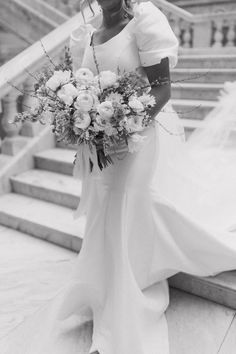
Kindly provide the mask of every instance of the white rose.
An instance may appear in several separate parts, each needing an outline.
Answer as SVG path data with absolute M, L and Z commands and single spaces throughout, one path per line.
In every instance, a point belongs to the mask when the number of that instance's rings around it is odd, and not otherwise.
M 142 131 L 144 128 L 142 124 L 143 122 L 143 117 L 141 116 L 129 116 L 126 122 L 126 128 L 129 132 L 133 133 L 132 132 Z
M 130 99 L 128 103 L 131 109 L 133 109 L 135 111 L 142 111 L 144 110 L 144 106 L 143 105 L 137 98 L 134 97 Z
M 67 71 L 57 70 L 59 71 L 55 71 L 53 75 L 46 83 L 46 87 L 52 90 L 52 91 L 56 91 L 60 86 L 65 84 L 69 82 L 71 77 L 71 71 Z
M 130 153 L 139 152 L 143 146 L 146 138 L 146 136 L 142 136 L 138 134 L 132 134 L 128 139 L 128 149 Z
M 117 80 L 117 76 L 114 72 L 108 71 L 102 71 L 99 75 L 99 77 L 97 78 L 100 83 L 101 87 L 103 90 L 116 84 Z
M 57 93 L 57 95 L 65 104 L 70 105 L 72 104 L 74 99 L 78 94 L 78 90 L 70 83 L 63 86 L 62 87 Z
M 87 68 L 79 68 L 75 73 L 75 78 L 78 83 L 83 84 L 89 83 L 93 81 L 94 79 L 94 75 L 91 70 L 90 70 Z
M 87 129 L 91 122 L 91 118 L 89 114 L 86 112 L 82 112 L 76 111 L 74 114 L 74 130 L 77 134 L 78 133 L 78 129 L 82 129 L 83 130 Z
M 98 105 L 97 110 L 102 119 L 108 120 L 113 116 L 114 112 L 114 110 L 113 105 L 111 101 L 104 101 Z
M 76 102 L 74 103 L 74 107 L 79 110 L 86 112 L 90 111 L 98 102 L 98 98 L 91 92 L 87 90 L 83 90 L 85 91 L 80 91 L 77 96 Z

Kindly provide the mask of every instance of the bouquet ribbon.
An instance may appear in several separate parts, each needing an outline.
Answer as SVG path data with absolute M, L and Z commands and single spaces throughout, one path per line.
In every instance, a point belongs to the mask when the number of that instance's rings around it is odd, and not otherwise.
M 77 152 L 76 159 L 73 172 L 73 176 L 81 180 L 82 182 L 82 191 L 78 208 L 74 211 L 74 219 L 79 217 L 86 213 L 86 209 L 89 193 L 90 187 L 90 177 L 91 173 L 96 174 L 99 170 L 98 162 L 97 157 L 97 152 L 95 147 L 90 147 L 84 143 L 79 145 Z M 91 172 L 91 162 L 93 167 Z

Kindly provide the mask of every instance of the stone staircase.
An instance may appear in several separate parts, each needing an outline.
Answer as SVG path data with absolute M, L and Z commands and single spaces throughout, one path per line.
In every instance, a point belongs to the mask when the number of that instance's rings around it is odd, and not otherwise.
M 172 88 L 172 103 L 175 109 L 183 120 L 184 125 L 187 133 L 192 132 L 196 127 L 200 127 L 204 122 L 205 117 L 216 105 L 217 99 L 225 81 L 236 81 L 236 54 L 222 55 L 197 54 L 191 55 L 181 54 L 179 60 L 177 67 L 171 72 Z
M 0 224 L 16 229 L 75 251 L 79 251 L 82 241 L 85 219 L 73 220 L 72 210 L 76 208 L 79 202 L 81 187 L 80 183 L 72 177 L 74 155 L 76 151 L 72 148 L 66 148 L 61 144 L 57 144 L 54 148 L 42 151 L 34 155 L 34 168 L 11 177 L 12 192 L 0 196 Z M 172 103 L 182 118 L 187 132 L 191 132 L 195 127 L 204 124 L 204 117 L 216 104 L 219 92 L 225 80 L 236 80 L 236 55 L 213 56 L 207 55 L 181 55 L 177 68 L 172 71 Z M 188 287 L 185 281 L 184 290 L 195 293 L 197 287 Z M 172 283 L 179 288 L 184 282 L 180 279 Z M 225 289 L 225 284 L 217 280 L 218 289 Z M 209 292 L 200 292 L 198 295 L 208 298 Z M 207 288 L 212 288 L 212 282 L 203 281 Z M 196 282 L 196 278 L 189 277 L 187 283 Z M 236 305 L 226 301 L 226 305 L 230 306 L 236 309 Z M 214 293 L 211 299 L 221 303 L 220 299 L 214 299 Z M 201 75 L 197 81 L 194 77 L 200 73 Z M 232 290 L 232 283 L 228 286 Z
M 14 33 L 10 31 L 3 26 L 0 25 L 0 65 L 1 65 L 9 60 L 15 56 L 27 47 L 29 44 L 28 42 L 22 39 Z
M 44 240 L 74 251 L 79 251 L 83 238 L 85 219 L 72 220 L 72 211 L 78 206 L 81 190 L 81 184 L 72 177 L 73 161 L 75 150 L 62 148 L 60 145 L 55 147 L 35 154 L 34 158 L 35 168 L 11 177 L 12 192 L 0 197 L 0 221 L 10 235 L 10 228 L 16 230 L 16 237 L 22 237 L 23 233 L 29 234 L 38 239 Z M 169 280 L 171 286 L 170 297 L 170 306 L 167 313 L 171 346 L 171 354 L 234 354 L 236 346 L 234 338 L 234 332 L 236 324 L 234 320 L 236 307 L 236 272 L 227 272 L 214 277 L 202 278 L 179 274 Z M 80 352 L 86 353 L 91 341 L 92 325 L 86 321 L 81 327 L 79 332 L 83 338 L 83 342 L 86 348 Z M 37 322 L 37 317 L 26 321 L 26 326 L 31 326 L 31 321 Z M 38 293 L 38 298 L 45 296 L 46 286 L 44 292 Z M 200 336 L 201 344 L 197 341 Z M 60 279 L 60 284 L 64 283 Z
M 81 191 L 81 184 L 72 177 L 74 155 L 76 150 L 72 147 L 68 148 L 59 143 L 52 148 L 33 154 L 34 165 L 32 169 L 10 176 L 12 192 L 0 195 L 0 224 L 35 237 L 77 252 L 80 250 L 83 238 L 85 218 L 73 220 L 73 211 L 79 203 Z M 181 53 L 178 65 L 171 73 L 172 83 L 172 102 L 174 107 L 179 113 L 184 123 L 187 132 L 189 133 L 198 126 L 204 125 L 204 118 L 209 111 L 215 107 L 219 93 L 225 81 L 231 81 L 236 80 L 236 54 L 227 55 L 185 54 Z M 201 302 L 200 298 L 204 298 L 208 305 L 212 304 L 236 310 L 236 272 L 229 272 L 210 278 L 199 278 L 180 274 L 170 279 L 170 285 L 176 290 L 172 290 L 173 298 L 183 296 L 187 293 L 191 294 L 192 304 Z M 212 354 L 208 351 L 200 352 L 195 350 L 182 352 L 177 350 L 172 353 L 185 354 Z M 217 352 L 223 354 L 234 354 L 234 351 L 226 351 Z M 235 313 L 227 309 L 231 313 L 233 317 Z M 177 310 L 172 307 L 175 314 Z M 182 311 L 179 307 L 178 314 Z M 216 349 L 211 353 L 216 354 Z

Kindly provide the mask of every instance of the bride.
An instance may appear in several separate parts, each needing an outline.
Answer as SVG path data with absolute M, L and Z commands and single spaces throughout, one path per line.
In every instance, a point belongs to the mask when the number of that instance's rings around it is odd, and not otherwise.
M 149 1 L 133 5 L 129 0 L 97 0 L 103 15 L 101 27 L 97 30 L 90 25 L 82 26 L 72 34 L 71 45 L 75 69 L 80 66 L 90 68 L 95 74 L 98 66 L 100 70 L 123 70 L 130 71 L 140 67 L 150 83 L 157 79 L 165 84 L 151 87 L 151 92 L 156 98 L 157 103 L 152 112 L 157 121 L 155 127 L 147 128 L 142 134 L 146 136 L 145 144 L 140 152 L 127 153 L 122 146 L 117 147 L 118 151 L 113 157 L 114 164 L 102 171 L 94 171 L 84 179 L 82 197 L 76 216 L 86 213 L 87 222 L 83 244 L 75 263 L 73 273 L 67 283 L 46 306 L 9 336 L 5 349 L 0 353 L 9 354 L 76 354 L 80 352 L 77 328 L 83 316 L 90 316 L 93 320 L 93 335 L 89 353 L 110 354 L 169 354 L 168 330 L 165 314 L 169 301 L 167 278 L 180 271 L 199 276 L 207 276 L 236 268 L 236 238 L 233 233 L 233 211 L 236 199 L 234 191 L 235 170 L 225 174 L 232 154 L 227 155 L 226 146 L 229 139 L 229 132 L 233 126 L 229 124 L 232 114 L 229 110 L 225 125 L 217 124 L 223 120 L 209 117 L 206 128 L 195 134 L 187 143 L 183 143 L 183 132 L 178 118 L 168 103 L 170 97 L 169 68 L 176 66 L 178 42 L 163 13 Z M 81 167 L 78 160 L 75 166 L 75 177 Z M 216 116 L 220 117 L 222 112 L 218 111 Z M 78 58 L 83 51 L 82 61 Z

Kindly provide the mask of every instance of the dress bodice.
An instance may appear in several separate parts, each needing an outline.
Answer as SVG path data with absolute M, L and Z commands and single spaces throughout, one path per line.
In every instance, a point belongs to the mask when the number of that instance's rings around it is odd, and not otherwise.
M 97 67 L 96 69 L 94 54 L 96 58 L 99 70 L 110 70 L 115 72 L 119 69 L 121 71 L 131 71 L 141 66 L 140 58 L 138 54 L 138 50 L 135 39 L 134 34 L 134 19 L 132 19 L 123 29 L 122 31 L 113 37 L 109 40 L 102 44 L 92 46 L 90 38 L 88 38 L 85 49 L 82 63 L 82 67 L 87 67 L 95 73 L 97 73 Z
M 92 34 L 96 29 L 90 25 L 84 25 L 72 33 L 71 40 L 71 46 L 74 63 L 81 64 L 77 66 L 87 67 L 95 73 L 97 72 L 94 55 L 98 64 L 99 70 L 124 71 L 132 71 L 139 67 L 151 66 L 159 63 L 163 58 L 168 57 L 171 67 L 175 66 L 177 62 L 178 41 L 171 28 L 165 16 L 152 2 L 148 1 L 134 6 L 134 16 L 126 26 L 116 35 L 109 40 L 102 44 L 91 46 L 91 40 Z M 82 55 L 82 58 L 78 58 Z

